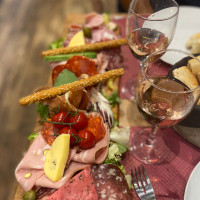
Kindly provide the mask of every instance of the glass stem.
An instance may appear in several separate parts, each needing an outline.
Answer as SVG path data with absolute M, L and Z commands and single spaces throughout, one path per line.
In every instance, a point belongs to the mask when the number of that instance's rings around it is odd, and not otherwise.
M 146 141 L 146 143 L 149 147 L 153 147 L 155 144 L 156 138 L 156 134 L 158 130 L 158 126 L 156 125 L 154 126 L 153 126 L 151 131 L 150 132 Z

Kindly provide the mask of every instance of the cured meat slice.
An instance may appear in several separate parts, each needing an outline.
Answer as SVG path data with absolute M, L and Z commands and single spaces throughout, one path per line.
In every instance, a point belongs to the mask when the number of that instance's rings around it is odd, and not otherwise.
M 87 15 L 85 19 L 86 19 L 86 23 L 85 25 L 89 28 L 95 28 L 100 26 L 104 23 L 104 19 L 103 15 L 95 13 L 90 13 L 92 14 Z
M 92 171 L 92 175 L 94 180 L 95 187 L 98 195 L 98 199 L 101 200 L 133 200 L 133 194 L 129 188 L 126 180 L 124 175 L 118 167 L 112 164 L 103 164 L 101 165 L 95 165 L 91 167 Z
M 103 139 L 98 142 L 94 147 L 87 150 L 79 151 L 76 149 L 71 149 L 66 169 L 63 177 L 57 182 L 53 182 L 45 176 L 43 168 L 45 159 L 44 152 L 46 149 L 50 149 L 50 147 L 43 138 L 41 134 L 39 134 L 32 144 L 22 160 L 17 167 L 15 173 L 16 178 L 25 191 L 30 190 L 33 186 L 53 188 L 58 189 L 66 183 L 76 172 L 85 168 L 93 164 L 98 164 L 102 163 L 105 159 L 107 155 L 108 151 L 109 139 L 109 130 L 106 124 L 105 125 L 106 134 Z M 28 178 L 25 177 L 26 173 L 32 175 Z
M 91 169 L 92 168 L 88 167 L 83 170 L 83 171 L 79 173 L 71 179 L 64 185 L 58 190 L 46 199 L 47 200 L 90 200 L 98 200 L 98 199 L 95 187 L 93 182 L 93 178 L 91 173 Z

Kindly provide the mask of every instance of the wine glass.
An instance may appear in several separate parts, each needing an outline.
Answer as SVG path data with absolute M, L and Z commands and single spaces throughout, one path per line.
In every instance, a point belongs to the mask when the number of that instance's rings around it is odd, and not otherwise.
M 188 115 L 198 100 L 200 95 L 200 81 L 197 72 L 193 71 L 187 67 L 189 60 L 193 59 L 197 62 L 200 62 L 197 58 L 185 52 L 178 50 L 162 50 L 152 53 L 143 60 L 141 64 L 141 70 L 138 76 L 136 91 L 136 101 L 138 109 L 142 114 L 146 121 L 152 125 L 152 130 L 147 130 L 143 129 L 135 134 L 131 141 L 131 150 L 135 158 L 145 163 L 150 164 L 158 163 L 164 160 L 170 152 L 170 147 L 169 143 L 163 135 L 161 127 L 169 127 L 175 125 Z
M 128 12 L 126 28 L 126 32 L 128 43 L 131 49 L 134 56 L 140 60 L 144 59 L 149 54 L 159 50 L 166 49 L 170 43 L 174 35 L 175 30 L 178 16 L 178 12 L 179 8 L 177 3 L 173 0 L 132 0 Z
M 175 0 L 132 0 L 129 7 L 126 23 L 126 35 L 128 43 L 134 57 L 141 61 L 143 59 L 151 53 L 159 50 L 166 49 L 170 43 L 173 37 L 175 32 L 178 15 L 179 7 Z M 129 80 L 127 84 L 127 91 L 128 89 L 132 100 L 134 97 L 134 81 Z

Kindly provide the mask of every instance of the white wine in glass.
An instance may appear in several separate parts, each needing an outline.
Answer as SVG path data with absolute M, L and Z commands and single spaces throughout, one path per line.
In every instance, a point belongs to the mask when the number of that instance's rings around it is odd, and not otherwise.
M 176 124 L 185 118 L 191 111 L 198 101 L 200 94 L 200 82 L 198 74 L 186 67 L 188 60 L 193 59 L 200 63 L 200 61 L 192 55 L 179 50 L 172 50 L 168 49 L 152 53 L 143 60 L 141 64 L 141 70 L 138 76 L 136 91 L 136 101 L 138 109 L 149 124 L 152 125 L 152 130 L 147 130 L 143 129 L 135 134 L 131 142 L 131 150 L 135 158 L 147 164 L 153 164 L 161 162 L 170 154 L 170 144 L 163 136 L 162 131 L 158 128 L 170 127 Z M 173 58 L 181 58 L 180 62 Z M 162 58 L 169 59 L 163 62 Z
M 173 37 L 175 32 L 178 15 L 179 8 L 177 3 L 173 0 L 132 0 L 129 9 L 127 18 L 126 29 L 126 34 L 128 42 L 133 54 L 137 59 L 142 60 L 148 55 L 154 52 L 159 50 L 166 49 L 170 43 Z

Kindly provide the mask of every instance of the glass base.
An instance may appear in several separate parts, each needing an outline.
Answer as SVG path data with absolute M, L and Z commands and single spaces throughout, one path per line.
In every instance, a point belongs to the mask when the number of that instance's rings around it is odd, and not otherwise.
M 148 142 L 147 138 L 150 133 L 151 130 L 140 130 L 142 131 L 137 132 L 132 139 L 131 143 L 131 147 L 130 150 L 133 156 L 138 160 L 146 164 L 156 164 L 161 162 L 165 160 L 168 156 L 170 152 L 170 146 L 168 142 L 164 136 L 163 138 L 163 135 L 161 131 L 159 129 L 156 135 L 156 139 L 153 144 L 149 142 Z

